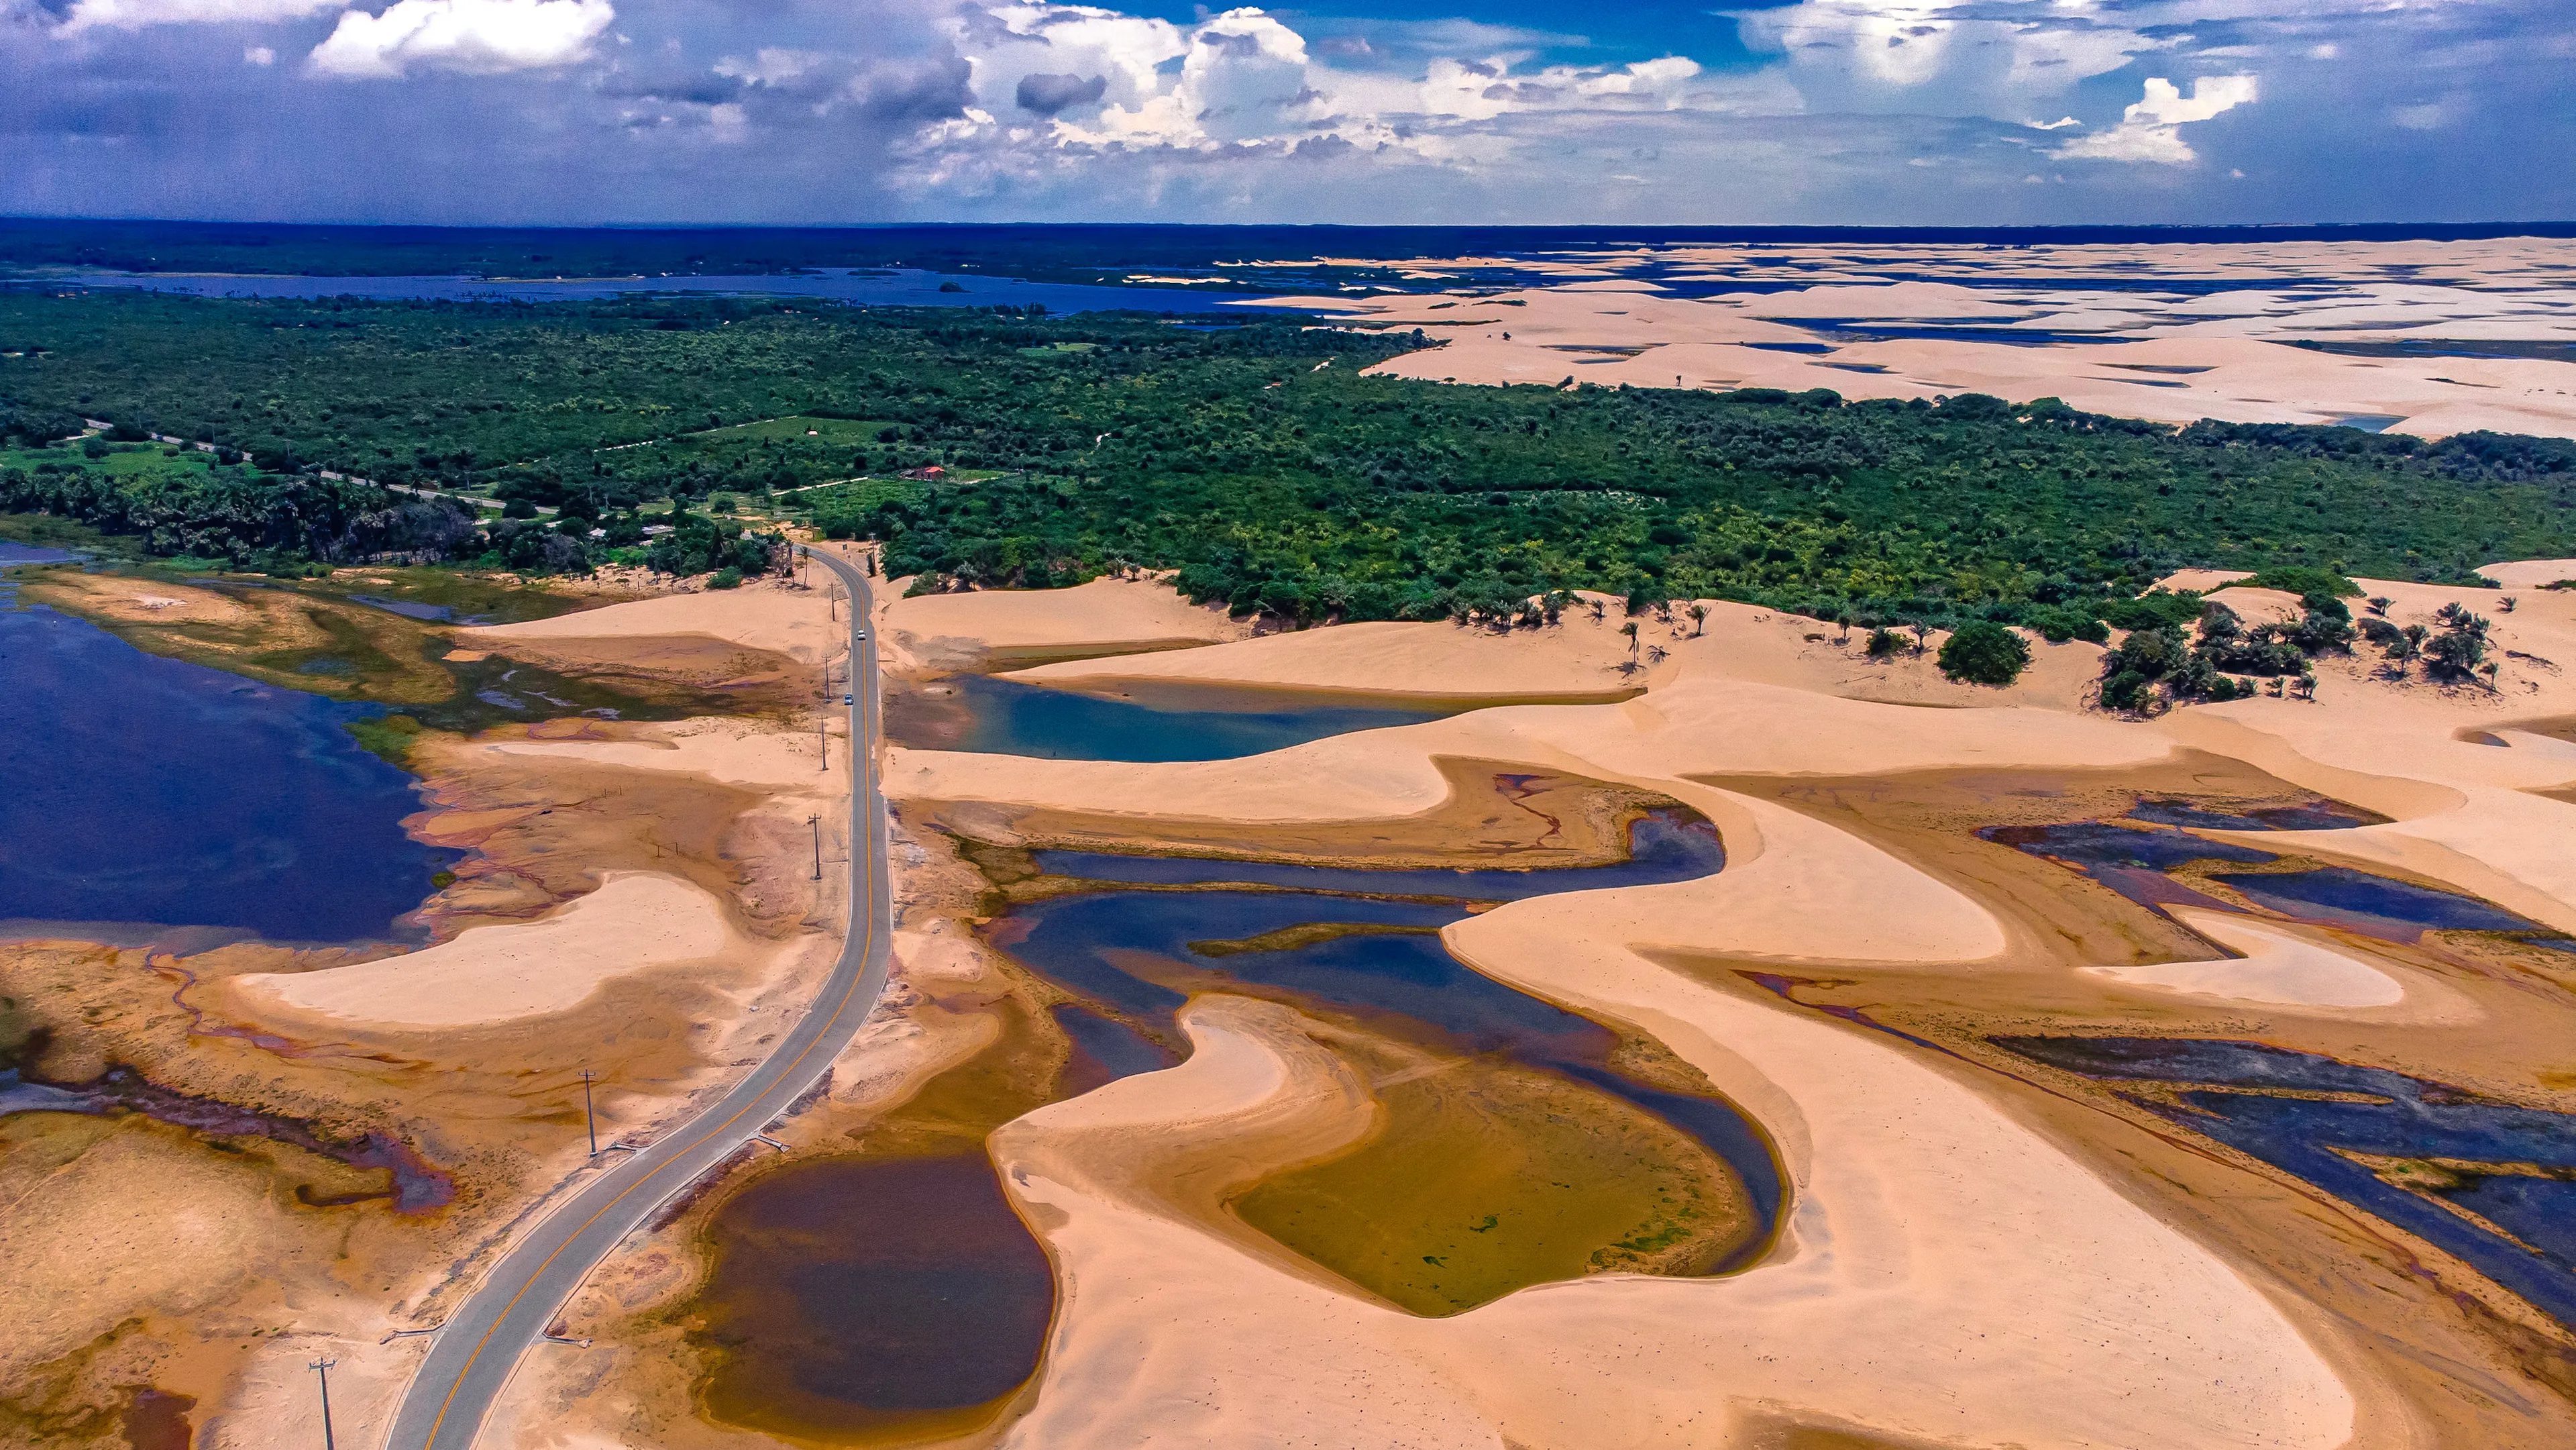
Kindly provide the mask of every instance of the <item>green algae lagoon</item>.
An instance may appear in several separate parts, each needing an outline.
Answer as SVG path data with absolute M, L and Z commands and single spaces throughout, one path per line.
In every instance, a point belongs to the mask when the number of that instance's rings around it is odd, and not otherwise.
M 1780 1208 L 1781 1184 L 1768 1144 L 1744 1116 L 1653 1043 L 1503 986 L 1449 957 L 1436 931 L 1483 903 L 1552 892 L 1688 879 L 1723 867 L 1715 831 L 1688 812 L 1662 811 L 1633 823 L 1627 861 L 1605 866 L 1531 871 L 1358 869 L 1050 850 L 1033 853 L 1039 870 L 1093 887 L 1024 904 L 997 922 L 987 936 L 1045 979 L 1146 1035 L 1177 1046 L 1170 1014 L 1197 992 L 1231 992 L 1279 1000 L 1317 1021 L 1318 1033 L 1374 1087 L 1381 1123 L 1367 1138 L 1320 1162 L 1290 1168 L 1236 1195 L 1228 1209 L 1290 1250 L 1415 1314 L 1451 1314 L 1536 1283 L 1607 1271 L 1704 1274 L 1742 1263 L 1767 1240 Z
M 1633 822 L 1627 860 L 1597 867 L 1513 872 L 1344 868 L 1045 850 L 1034 854 L 1048 890 L 991 921 L 985 938 L 1060 998 L 1042 1014 L 1005 1006 L 1002 1038 L 863 1130 L 856 1150 L 790 1161 L 761 1173 L 709 1208 L 700 1239 L 710 1257 L 705 1285 L 676 1313 L 699 1357 L 699 1403 L 718 1421 L 808 1442 L 892 1444 L 963 1434 L 994 1423 L 1036 1375 L 1055 1302 L 1040 1243 L 1009 1205 L 982 1146 L 990 1130 L 1043 1104 L 1176 1063 L 1188 1051 L 1171 1015 L 1193 993 L 1228 992 L 1282 1001 L 1310 1017 L 1313 1032 L 1368 1082 L 1383 1111 L 1367 1139 L 1247 1186 L 1223 1210 L 1365 1296 L 1426 1316 L 1450 1315 L 1527 1286 L 1603 1272 L 1718 1274 L 1750 1263 L 1770 1240 L 1784 1204 L 1779 1168 L 1760 1129 L 1652 1041 L 1569 1012 L 1472 972 L 1441 948 L 1436 929 L 1490 902 L 1545 892 L 1689 879 L 1723 867 L 1715 830 L 1688 812 L 1660 811 Z

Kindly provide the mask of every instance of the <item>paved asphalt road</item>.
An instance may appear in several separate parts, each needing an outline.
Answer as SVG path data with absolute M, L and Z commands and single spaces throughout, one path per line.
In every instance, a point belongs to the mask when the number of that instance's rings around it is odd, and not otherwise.
M 854 687 L 850 736 L 861 779 L 852 797 L 851 857 L 850 900 L 856 905 L 840 958 L 810 1009 L 755 1070 L 721 1100 L 640 1152 L 604 1154 L 599 1174 L 507 1253 L 480 1288 L 446 1320 L 399 1405 L 387 1450 L 467 1450 L 515 1367 L 591 1269 L 648 1215 L 762 1130 L 817 1080 L 865 1021 L 888 980 L 890 923 L 884 808 L 877 768 L 880 693 L 875 642 L 859 633 L 871 616 L 867 583 L 855 567 L 817 551 L 811 560 L 837 574 L 849 589 Z M 568 1345 L 547 1352 L 581 1354 Z

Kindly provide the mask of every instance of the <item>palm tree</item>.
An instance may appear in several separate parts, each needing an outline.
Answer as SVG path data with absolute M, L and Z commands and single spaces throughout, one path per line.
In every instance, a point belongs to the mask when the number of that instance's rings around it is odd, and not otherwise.
M 2493 661 L 2489 661 L 2482 666 L 2482 672 L 2486 675 L 2487 685 L 2491 692 L 2497 692 L 2498 688 L 2497 682 L 2500 671 L 2500 663 Z
M 2421 656 L 2424 641 L 2429 631 L 2423 624 L 2409 624 L 2386 646 L 2386 652 L 2396 674 L 2401 677 L 2406 673 L 2407 666 Z
M 1706 606 L 1694 602 L 1687 611 L 1694 626 L 1694 638 L 1705 633 L 1705 623 L 1708 613 Z
M 1628 641 L 1632 659 L 1636 655 L 1639 644 L 1639 625 L 1632 620 L 1622 626 L 1620 632 Z

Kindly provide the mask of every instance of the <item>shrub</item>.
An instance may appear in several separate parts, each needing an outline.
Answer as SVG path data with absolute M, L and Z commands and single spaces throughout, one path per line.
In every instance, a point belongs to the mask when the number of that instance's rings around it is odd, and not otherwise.
M 1953 680 L 1996 686 L 2010 685 L 2030 662 L 2029 644 L 2010 628 L 1988 621 L 1973 621 L 1961 625 L 1944 644 L 1937 659 L 1944 674 Z
M 2101 617 L 2112 627 L 2127 630 L 2151 629 L 2184 625 L 2197 620 L 2201 614 L 2200 596 L 2193 592 L 2176 593 L 2158 590 L 2136 598 L 2106 601 L 2100 608 Z
M 708 587 L 712 589 L 732 589 L 738 587 L 743 581 L 743 573 L 739 568 L 729 565 L 717 571 L 710 579 Z
M 2051 643 L 2064 643 L 2074 638 L 2097 644 L 2107 643 L 2108 629 L 2090 610 L 2061 605 L 2043 605 L 2022 610 L 2022 622 Z
M 1894 630 L 1886 627 L 1880 627 L 1873 630 L 1868 639 L 1866 649 L 1869 657 L 1883 659 L 1893 656 L 1903 648 L 1904 638 Z
M 2358 584 L 2334 570 L 2309 566 L 2290 565 L 2266 567 L 2242 583 L 2247 586 L 2274 589 L 2300 595 L 2323 595 L 2335 599 L 2359 597 L 2364 593 Z

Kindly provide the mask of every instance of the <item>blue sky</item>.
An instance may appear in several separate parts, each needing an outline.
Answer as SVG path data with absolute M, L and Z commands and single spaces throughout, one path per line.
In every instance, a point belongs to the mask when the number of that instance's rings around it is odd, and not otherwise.
M 1741 6 L 1346 0 L 1311 9 L 844 0 L 0 0 L 0 212 L 295 220 L 526 223 L 1058 220 L 1965 224 L 2571 219 L 2576 211 L 2576 0 L 1770 0 Z

